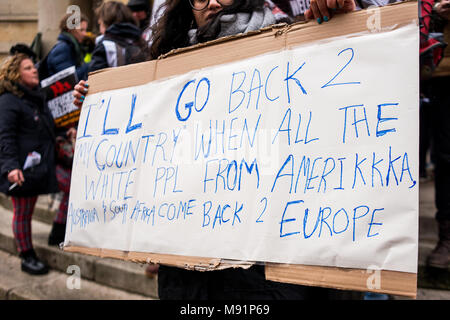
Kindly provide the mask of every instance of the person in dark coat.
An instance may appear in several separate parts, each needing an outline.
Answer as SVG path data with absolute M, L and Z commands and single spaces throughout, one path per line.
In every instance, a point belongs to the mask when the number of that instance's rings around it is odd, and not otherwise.
M 55 171 L 55 138 L 53 118 L 42 94 L 39 89 L 39 82 L 38 73 L 32 61 L 27 55 L 19 53 L 6 59 L 0 68 L 0 192 L 11 196 L 13 207 L 13 233 L 19 254 L 22 259 L 21 267 L 23 271 L 32 274 L 43 274 L 48 272 L 48 267 L 38 259 L 32 245 L 31 232 L 31 219 L 38 195 L 58 192 Z M 40 159 L 27 169 L 24 168 L 26 160 L 30 160 L 32 153 L 40 155 Z
M 442 72 L 440 76 L 435 76 L 430 79 L 423 85 L 428 91 L 433 109 L 432 117 L 432 130 L 434 147 L 435 169 L 435 203 L 437 211 L 435 217 L 438 227 L 438 242 L 427 258 L 426 263 L 429 268 L 435 269 L 446 272 L 450 266 L 450 168 L 450 96 L 447 91 L 450 83 L 450 74 Z M 450 19 L 450 0 L 441 0 L 434 5 L 430 28 L 430 32 L 442 32 L 444 35 L 444 39 L 448 39 L 448 26 Z
M 114 1 L 110 1 L 103 4 L 96 10 L 100 31 L 103 35 L 98 42 L 92 54 L 92 61 L 89 70 L 90 72 L 110 67 L 115 67 L 145 61 L 147 56 L 147 45 L 142 36 L 142 32 L 139 28 L 137 19 L 133 15 L 130 9 L 125 5 L 119 2 Z
M 87 17 L 82 14 L 80 18 L 80 22 L 78 26 L 70 27 L 70 19 L 73 14 L 67 14 L 60 20 L 60 34 L 58 35 L 57 42 L 48 54 L 47 61 L 47 65 L 49 74 L 52 75 L 69 67 L 76 66 L 76 73 L 79 80 L 86 80 L 88 76 L 89 63 L 84 63 L 84 59 L 85 53 L 82 48 L 81 44 L 86 34 L 88 23 Z

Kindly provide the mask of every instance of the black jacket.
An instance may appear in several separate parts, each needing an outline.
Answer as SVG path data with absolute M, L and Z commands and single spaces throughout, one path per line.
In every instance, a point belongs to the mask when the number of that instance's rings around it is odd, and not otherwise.
M 96 46 L 92 54 L 92 60 L 88 71 L 90 72 L 110 67 L 115 67 L 135 63 L 142 62 L 146 60 L 147 43 L 143 40 L 141 30 L 136 26 L 130 23 L 118 23 L 112 25 L 106 30 L 104 35 Z
M 263 265 L 254 265 L 248 269 L 236 268 L 231 268 L 223 270 L 209 271 L 192 271 L 179 268 L 160 265 L 158 273 L 158 292 L 160 300 L 268 300 L 304 300 L 320 294 L 325 295 L 312 287 L 303 286 L 271 281 L 265 279 L 265 270 Z
M 38 89 L 30 90 L 18 84 L 18 91 L 23 93 L 22 97 L 10 92 L 5 92 L 0 95 L 0 192 L 14 196 L 27 197 L 57 192 L 58 190 L 55 169 L 55 136 L 53 119 L 43 96 Z M 24 185 L 15 187 L 12 191 L 7 191 L 11 185 L 7 178 L 8 173 L 15 169 L 23 169 L 28 153 L 37 151 L 41 156 L 40 164 L 32 168 L 23 171 L 25 180 Z
M 69 67 L 74 66 L 76 67 L 76 73 L 79 80 L 87 80 L 88 76 L 88 72 L 89 64 L 83 62 L 83 58 L 84 54 L 81 49 L 80 45 L 74 37 L 67 33 L 61 33 L 58 37 L 58 41 L 56 45 L 52 48 L 48 55 L 47 59 L 48 71 L 50 76 Z

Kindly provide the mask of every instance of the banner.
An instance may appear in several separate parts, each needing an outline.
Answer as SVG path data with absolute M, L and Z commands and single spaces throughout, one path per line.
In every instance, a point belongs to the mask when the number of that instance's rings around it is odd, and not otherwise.
M 415 273 L 417 269 L 418 205 L 418 25 L 414 23 L 391 31 L 359 34 L 310 43 L 230 63 L 221 64 L 136 86 L 90 94 L 84 102 L 79 123 L 73 170 L 65 243 L 66 247 L 74 246 L 201 257 L 351 268 L 370 268 Z
M 57 73 L 52 76 L 41 81 L 41 85 L 43 92 L 45 92 L 47 99 L 49 108 L 55 121 L 56 127 L 64 127 L 73 124 L 77 122 L 81 111 L 73 104 L 73 97 L 72 95 L 73 89 L 77 82 L 76 69 L 74 65 Z

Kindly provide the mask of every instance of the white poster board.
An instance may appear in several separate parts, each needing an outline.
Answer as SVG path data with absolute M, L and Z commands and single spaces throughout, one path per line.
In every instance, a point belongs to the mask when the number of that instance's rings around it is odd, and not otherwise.
M 91 94 L 85 100 L 80 118 L 74 161 L 65 245 L 135 252 L 146 252 L 177 255 L 364 269 L 375 266 L 380 269 L 415 273 L 417 269 L 418 205 L 418 98 L 419 94 L 418 41 L 418 26 L 414 23 L 389 32 L 365 33 L 312 43 L 239 61 L 206 68 L 137 86 Z

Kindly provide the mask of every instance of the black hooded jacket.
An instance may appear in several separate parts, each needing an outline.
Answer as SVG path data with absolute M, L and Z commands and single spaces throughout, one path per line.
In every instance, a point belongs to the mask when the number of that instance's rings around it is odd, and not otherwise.
M 146 55 L 147 45 L 141 36 L 142 32 L 138 27 L 130 23 L 116 23 L 107 28 L 103 37 L 96 46 L 92 54 L 92 61 L 88 72 L 90 72 L 110 67 L 115 67 L 128 64 L 142 62 L 146 60 Z
M 54 121 L 45 101 L 44 97 L 38 89 L 31 90 L 17 83 L 15 93 L 1 89 L 0 103 L 0 192 L 13 196 L 26 197 L 58 192 L 55 168 L 55 134 Z M 41 163 L 32 168 L 23 171 L 25 181 L 23 185 L 15 187 L 12 191 L 8 190 L 11 185 L 7 178 L 8 173 L 15 169 L 22 169 L 28 154 L 34 151 L 41 155 Z

